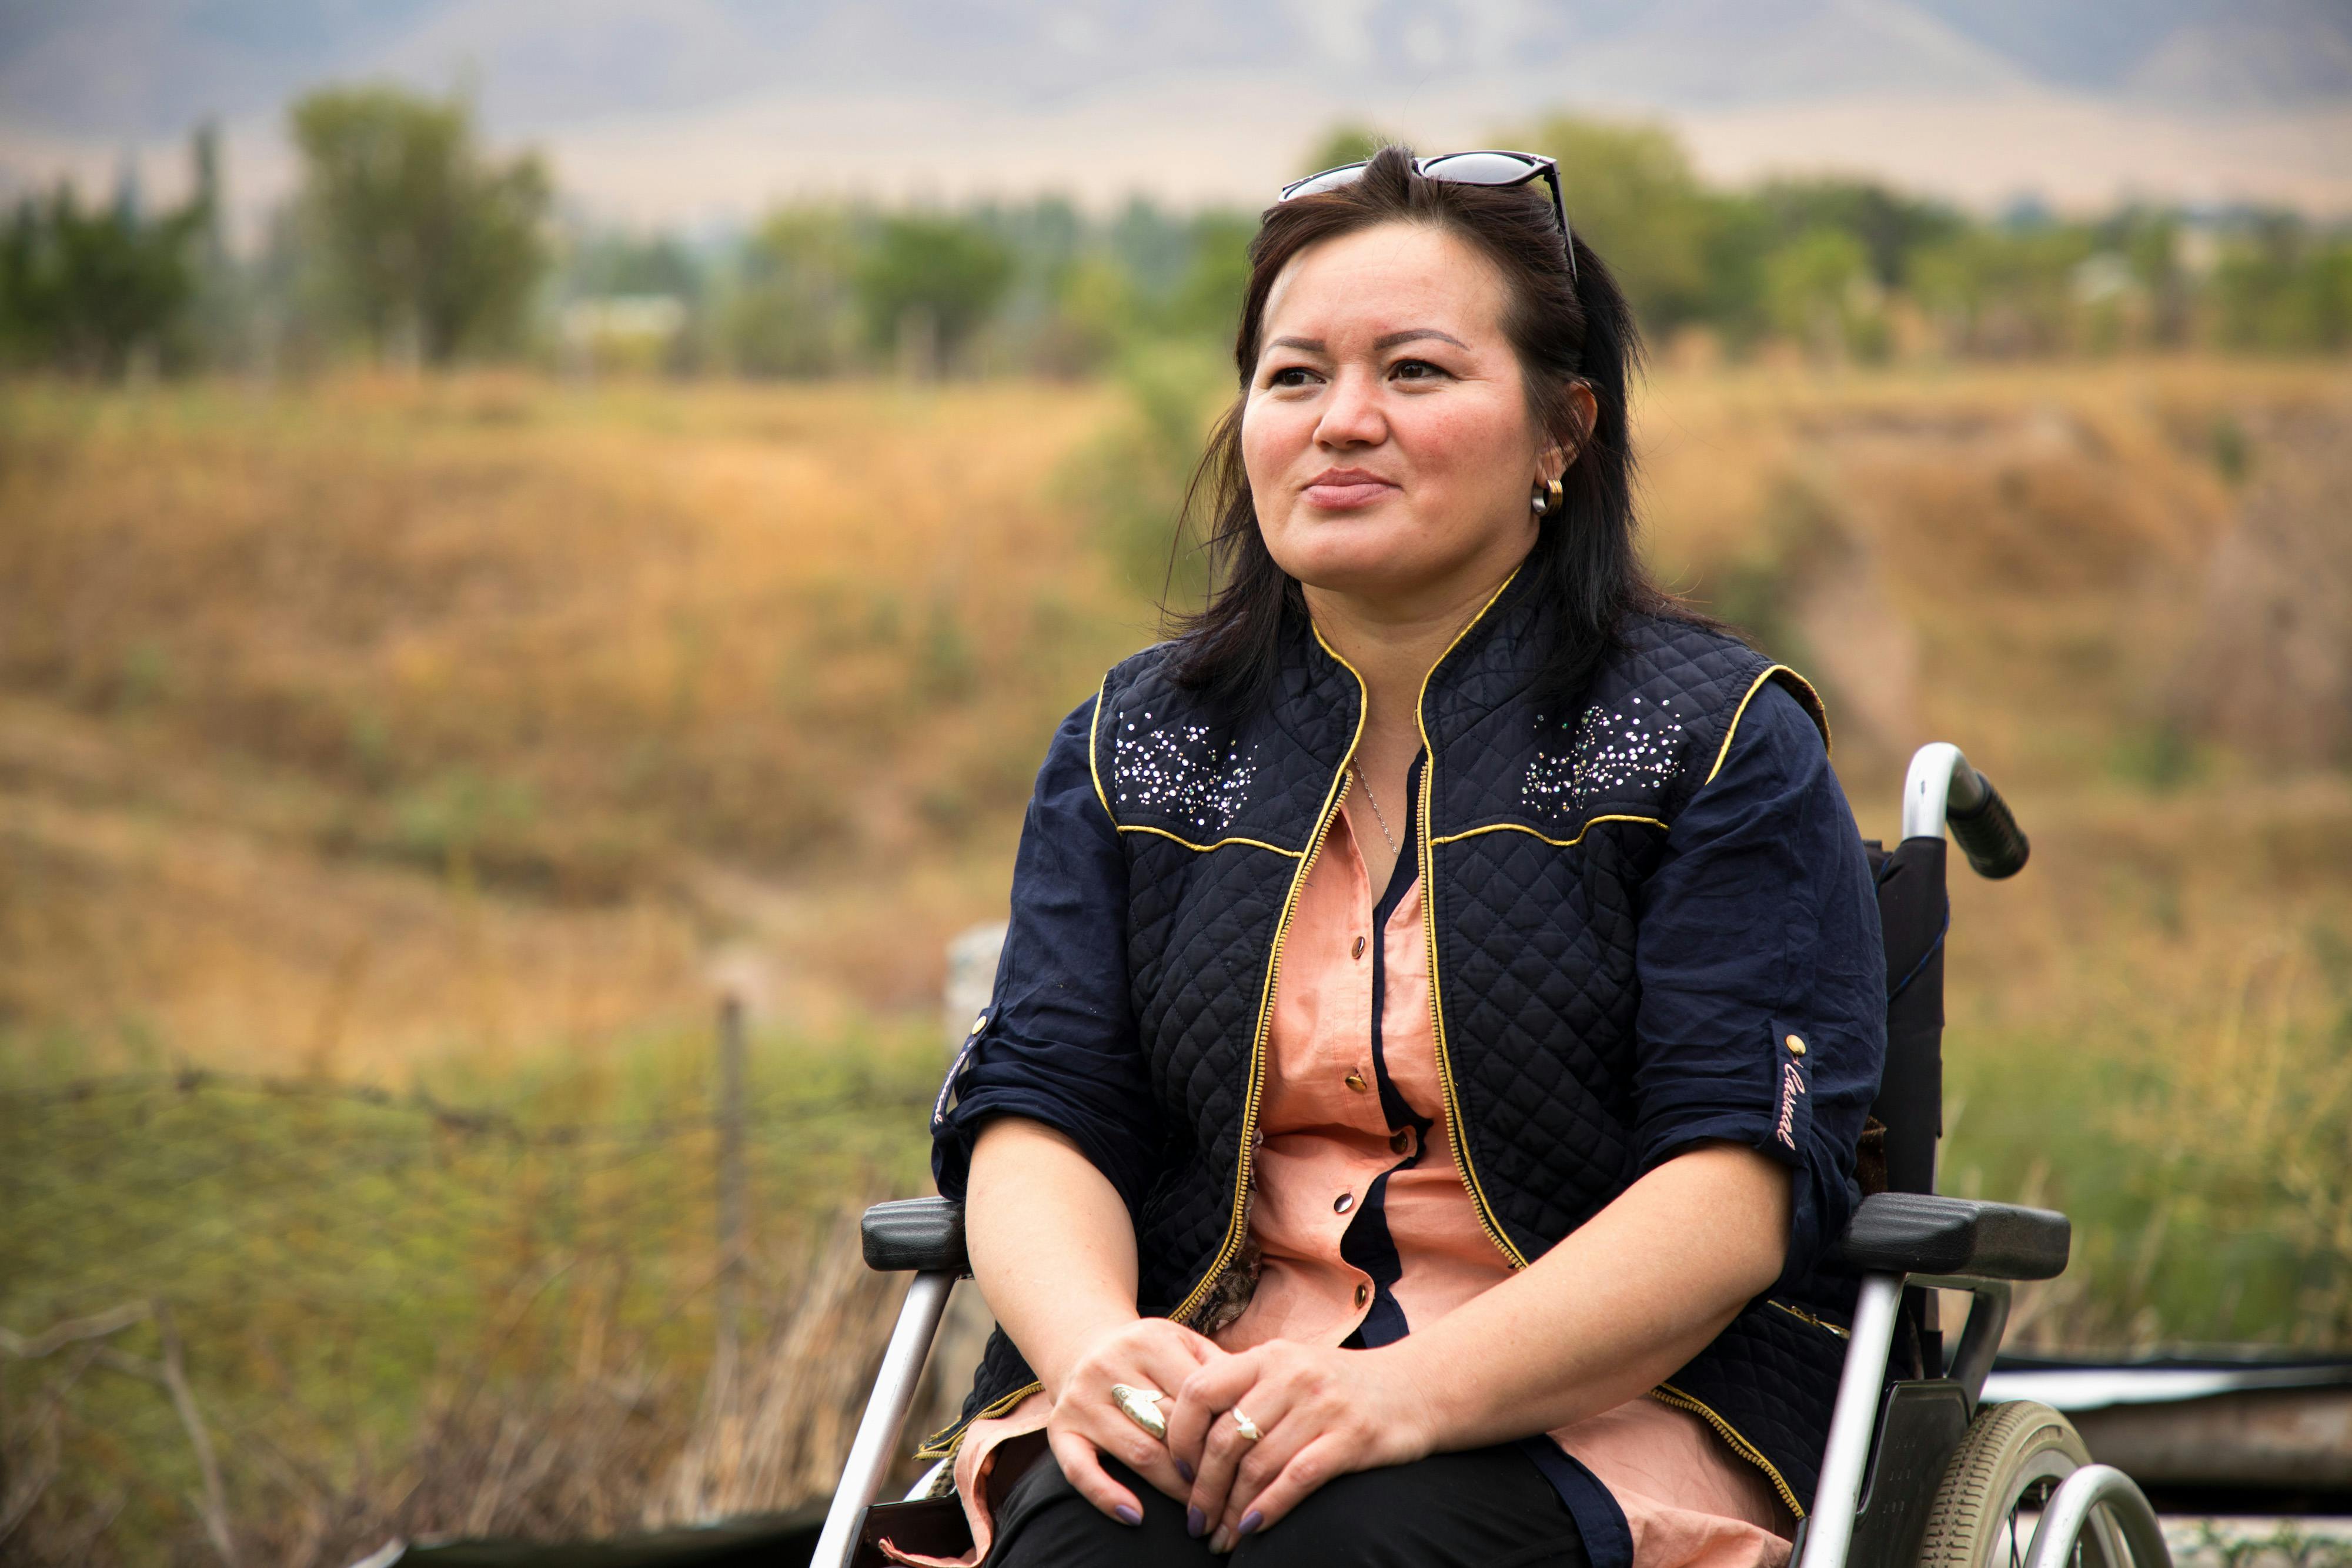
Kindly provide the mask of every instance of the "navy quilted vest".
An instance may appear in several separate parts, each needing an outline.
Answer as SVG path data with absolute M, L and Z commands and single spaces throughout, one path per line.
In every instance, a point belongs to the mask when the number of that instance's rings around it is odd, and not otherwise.
M 1639 616 L 1572 711 L 1548 712 L 1535 696 L 1551 632 L 1549 610 L 1524 574 L 1505 588 L 1441 660 L 1425 685 L 1420 716 L 1429 759 L 1417 831 L 1432 950 L 1436 1046 L 1458 1169 L 1494 1246 L 1521 1267 L 1601 1210 L 1634 1179 L 1635 898 L 1678 810 L 1719 764 L 1748 702 L 1768 679 L 1786 683 L 1821 723 L 1818 701 L 1801 679 L 1728 636 L 1677 620 Z M 1246 1239 L 1252 1142 L 1283 930 L 1337 804 L 1364 705 L 1360 682 L 1300 619 L 1286 644 L 1277 695 L 1265 712 L 1229 723 L 1170 677 L 1165 643 L 1123 662 L 1105 680 L 1092 724 L 1095 784 L 1130 857 L 1129 948 L 1132 1002 L 1167 1137 L 1138 1218 L 1141 1310 L 1197 1323 L 1213 1304 Z M 1851 1288 L 1830 1277 L 1751 1307 L 1654 1396 L 1699 1414 L 1769 1479 L 1798 1517 L 1811 1498 L 1843 1354 Z M 961 1421 L 924 1446 L 927 1455 L 947 1454 L 969 1420 L 1009 1409 L 1036 1381 L 1002 1331 L 992 1339 Z

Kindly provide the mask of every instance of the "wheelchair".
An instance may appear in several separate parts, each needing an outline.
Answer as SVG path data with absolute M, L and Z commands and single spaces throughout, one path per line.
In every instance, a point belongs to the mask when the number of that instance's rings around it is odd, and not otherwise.
M 2065 1416 L 2037 1402 L 1983 1403 L 1980 1396 L 2003 1336 L 2014 1282 L 2055 1279 L 2069 1261 L 2071 1223 L 2058 1212 L 1938 1196 L 1934 1189 L 1942 1112 L 1943 942 L 1948 925 L 1946 827 L 1979 875 L 2002 879 L 2023 868 L 2030 846 L 2004 800 L 1954 745 L 1934 742 L 1915 753 L 1905 781 L 1901 841 L 1891 851 L 1869 842 L 1889 964 L 1888 1053 L 1864 1155 L 1884 1156 L 1884 1189 L 1864 1197 L 1840 1244 L 1843 1263 L 1860 1281 L 1816 1494 L 1794 1542 L 1791 1568 L 2171 1568 L 2167 1542 L 2147 1495 L 2122 1471 L 2095 1462 Z M 952 1285 L 969 1272 L 961 1206 L 935 1197 L 877 1204 L 863 1216 L 864 1257 L 873 1270 L 914 1273 L 813 1559 L 813 1568 L 848 1568 L 871 1527 L 868 1513 L 895 1451 Z M 1967 1293 L 1971 1305 L 1948 1354 L 1938 1317 L 1939 1290 Z M 907 1494 L 908 1503 L 933 1497 L 952 1461 L 941 1460 Z

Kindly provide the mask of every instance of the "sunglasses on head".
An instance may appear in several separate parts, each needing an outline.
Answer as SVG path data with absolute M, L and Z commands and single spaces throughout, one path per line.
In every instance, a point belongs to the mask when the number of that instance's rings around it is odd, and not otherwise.
M 1412 159 L 1412 170 L 1424 178 L 1492 187 L 1512 187 L 1540 178 L 1547 183 L 1567 256 L 1571 282 L 1576 278 L 1573 246 L 1554 158 L 1510 151 L 1481 150 Z M 1360 179 L 1371 161 L 1361 160 L 1322 171 L 1282 186 L 1278 202 L 1334 190 Z

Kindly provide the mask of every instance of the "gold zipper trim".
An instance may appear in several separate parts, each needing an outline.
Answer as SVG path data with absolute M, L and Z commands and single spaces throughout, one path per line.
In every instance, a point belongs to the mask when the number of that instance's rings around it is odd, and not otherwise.
M 1107 693 L 1108 674 L 1108 671 L 1098 689 L 1094 709 L 1089 721 L 1088 747 L 1090 778 L 1099 803 L 1116 828 L 1118 820 L 1111 808 L 1100 777 L 1098 761 L 1099 725 L 1102 706 Z
M 1528 834 L 1553 847 L 1576 847 L 1592 825 L 1606 822 L 1627 822 L 1670 830 L 1670 824 L 1655 818 L 1623 814 L 1597 814 L 1586 820 L 1576 837 L 1564 840 L 1547 835 L 1533 828 L 1516 822 L 1498 822 L 1453 834 L 1433 841 L 1432 844 L 1450 844 L 1491 832 L 1501 831 L 1517 831 Z
M 913 1455 L 916 1459 L 935 1460 L 952 1457 L 959 1449 L 971 1425 L 980 1420 L 994 1418 L 1009 1412 L 1030 1396 L 1042 1390 L 1042 1381 L 1028 1384 L 985 1406 L 968 1419 L 960 1421 L 925 1442 Z
M 1227 837 L 1204 844 L 1185 839 L 1175 833 L 1153 826 L 1118 824 L 1116 831 L 1121 833 L 1138 833 L 1162 837 L 1197 852 L 1210 852 L 1221 848 L 1236 845 L 1259 848 L 1290 858 L 1298 858 L 1303 852 L 1288 850 L 1265 841 L 1241 836 Z
M 1822 1319 L 1802 1308 L 1773 1299 L 1768 1299 L 1767 1304 L 1782 1312 L 1817 1329 L 1825 1331 L 1842 1339 L 1850 1339 L 1850 1330 Z
M 1806 1511 L 1777 1468 L 1711 1407 L 1668 1384 L 1662 1384 L 1649 1392 L 1649 1396 L 1664 1404 L 1696 1414 L 1708 1423 L 1738 1456 L 1762 1470 L 1796 1520 L 1805 1520 Z
M 1299 859 L 1283 904 L 1269 956 L 1254 1034 L 1240 1135 L 1232 1215 L 1227 1234 L 1211 1267 L 1195 1288 L 1167 1317 L 1181 1323 L 1187 1322 L 1238 1253 L 1244 1236 L 1247 1195 L 1254 1169 L 1253 1143 L 1262 1097 L 1265 1059 L 1283 948 L 1299 896 L 1321 848 L 1350 773 L 1351 763 L 1368 715 L 1368 693 L 1360 675 L 1325 643 L 1324 647 L 1357 681 L 1360 692 L 1359 722 L 1324 801 L 1312 837 Z
M 1821 728 L 1826 753 L 1832 750 L 1825 707 L 1814 687 L 1800 674 L 1789 666 L 1776 664 L 1769 666 L 1755 677 L 1736 708 L 1727 728 L 1713 764 L 1702 784 L 1711 783 L 1724 766 L 1738 727 L 1749 705 L 1764 685 L 1779 676 L 1784 676 L 1802 688 L 1812 699 L 1813 710 L 1808 714 Z
M 1423 915 L 1434 1051 L 1447 1119 L 1448 1142 L 1458 1173 L 1474 1199 L 1474 1208 L 1488 1238 L 1515 1270 L 1527 1268 L 1529 1261 L 1506 1236 L 1478 1180 L 1467 1145 L 1466 1134 L 1452 1068 L 1440 990 L 1433 826 L 1435 751 L 1427 729 L 1425 706 L 1428 688 L 1437 670 L 1516 579 L 1516 570 L 1452 640 L 1424 676 L 1416 704 L 1416 722 L 1425 758 L 1419 809 Z

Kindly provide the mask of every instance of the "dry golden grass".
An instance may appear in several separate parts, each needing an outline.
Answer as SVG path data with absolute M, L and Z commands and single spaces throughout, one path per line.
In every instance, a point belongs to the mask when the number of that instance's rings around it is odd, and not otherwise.
M 324 1058 L 373 1071 L 461 1041 L 555 1043 L 700 1005 L 698 967 L 731 936 L 752 938 L 772 964 L 846 982 L 861 1001 L 902 1006 L 930 989 L 940 936 L 983 896 L 937 875 L 942 853 L 976 836 L 1000 845 L 1034 768 L 1034 740 L 1138 633 L 1144 608 L 1116 600 L 1077 520 L 1041 500 L 1055 465 L 1104 416 L 1100 395 L 1015 386 L 929 395 L 876 386 L 775 392 L 630 389 L 592 395 L 494 379 L 450 383 L 347 382 L 265 400 L 221 388 L 119 400 L 41 389 L 11 395 L 0 457 L 0 659 L 10 706 L 1 732 L 20 940 L 0 997 L 20 1019 L 96 1033 L 131 1019 L 176 1053 L 268 1064 Z
M 477 377 L 100 392 L 0 385 L 0 1090 L 178 1060 L 299 1079 L 364 1079 L 509 1105 L 530 1135 L 282 1083 L 25 1098 L 15 1128 L 38 1156 L 0 1168 L 8 1220 L 0 1325 L 22 1332 L 155 1293 L 173 1300 L 198 1395 L 222 1428 L 229 1507 L 252 1561 L 327 1565 L 419 1530 L 576 1534 L 807 1498 L 835 1469 L 889 1291 L 823 1238 L 832 1207 L 913 1173 L 944 936 L 1002 910 L 1021 804 L 1051 727 L 1152 624 L 1132 591 L 1135 516 L 1097 516 L 1127 413 L 1111 388 L 607 384 Z M 2063 1206 L 2077 1218 L 2076 1266 L 2020 1307 L 2013 1337 L 2045 1347 L 2231 1339 L 2344 1346 L 2352 1327 L 2352 370 L 2179 361 L 1806 377 L 1775 370 L 1661 375 L 1640 410 L 1653 554 L 1667 576 L 1822 685 L 1864 831 L 1891 837 L 1902 762 L 1925 739 L 1952 738 L 2002 783 L 2035 841 L 2032 866 L 2010 884 L 1958 877 L 1949 957 L 1946 1189 Z M 154 1393 L 39 1362 L 0 1376 L 0 1432 L 35 1559 L 94 1563 L 205 1554 L 186 1438 Z M 718 985 L 751 1001 L 760 1103 L 824 1105 L 832 1072 L 852 1109 L 752 1122 L 765 1343 L 736 1388 L 712 1389 L 707 1010 Z
M 485 377 L 342 380 L 265 394 L 221 385 L 112 395 L 35 384 L 0 397 L 0 1022 L 81 1066 L 142 1056 L 393 1078 L 447 1055 L 520 1062 L 699 1017 L 715 976 L 804 1030 L 932 1007 L 945 934 L 1001 909 L 1017 812 L 1051 724 L 1151 628 L 1066 475 L 1123 416 L 1108 388 L 559 384 Z M 2005 785 L 2036 841 L 2035 866 L 2013 885 L 1959 884 L 1951 968 L 1954 1184 L 2080 1197 L 2091 1147 L 2019 1113 L 2037 1078 L 2143 1105 L 2127 1126 L 2104 1103 L 2072 1113 L 2099 1148 L 2134 1146 L 2163 1115 L 2228 1115 L 2228 1101 L 2162 1064 L 2211 1060 L 2246 973 L 2278 974 L 2281 1049 L 2318 1052 L 2352 1004 L 2327 946 L 2352 925 L 2352 744 L 2324 682 L 2352 659 L 2325 609 L 2346 583 L 2352 376 L 2344 367 L 2184 361 L 1811 376 L 1782 371 L 1661 374 L 1639 411 L 1653 551 L 1666 575 L 1821 681 L 1839 730 L 1839 762 L 1866 832 L 1889 836 L 1902 759 L 1924 739 L 1951 737 Z M 2133 1313 L 2113 1303 L 2046 1322 L 2120 1333 Z M 2299 644 L 2273 625 L 2309 583 Z

